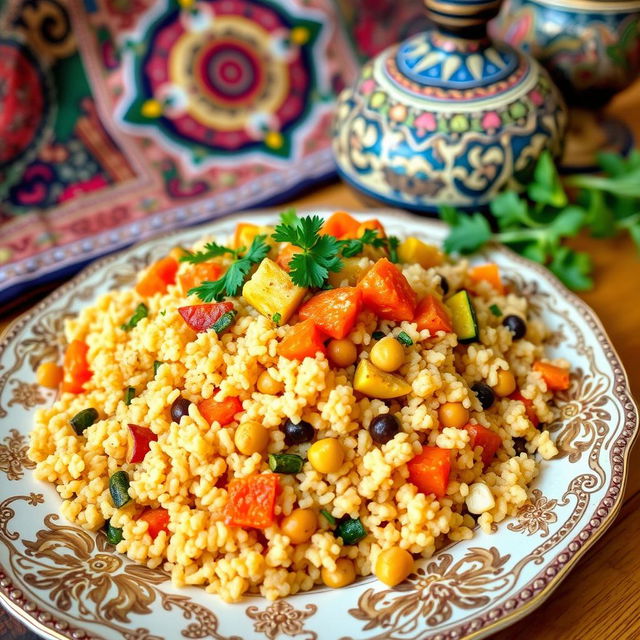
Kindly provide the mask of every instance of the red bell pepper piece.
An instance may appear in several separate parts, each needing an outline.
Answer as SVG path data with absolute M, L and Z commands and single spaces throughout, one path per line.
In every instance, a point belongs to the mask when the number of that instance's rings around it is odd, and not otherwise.
M 356 287 L 342 287 L 317 293 L 299 309 L 299 315 L 302 320 L 310 319 L 325 333 L 335 339 L 342 339 L 352 330 L 361 306 L 361 291 Z
M 370 309 L 380 317 L 396 321 L 413 320 L 417 303 L 417 296 L 404 276 L 395 265 L 385 258 L 380 258 L 357 285 L 362 292 L 363 305 Z
M 78 340 L 73 340 L 68 346 L 65 353 L 63 367 L 64 371 L 62 385 L 62 391 L 78 394 L 84 392 L 84 384 L 91 378 L 93 374 L 89 367 L 87 358 L 88 346 L 85 342 Z
M 563 368 L 544 362 L 538 361 L 533 364 L 533 370 L 539 372 L 546 383 L 549 390 L 556 391 L 567 390 L 570 385 L 569 371 Z
M 147 531 L 153 540 L 154 540 L 161 531 L 169 532 L 168 526 L 170 521 L 169 515 L 167 510 L 163 508 L 148 508 L 139 516 L 138 520 L 142 520 L 148 523 L 148 527 Z
M 479 445 L 483 448 L 481 456 L 483 462 L 485 466 L 491 462 L 496 452 L 502 444 L 502 439 L 498 434 L 481 425 L 469 423 L 464 428 L 470 433 L 470 442 L 472 449 Z
M 179 307 L 178 311 L 187 325 L 196 332 L 202 332 L 206 331 L 225 313 L 233 310 L 233 303 L 226 301 L 225 302 L 211 303 Z
M 266 473 L 239 478 L 235 478 L 228 483 L 228 501 L 225 512 L 225 522 L 230 525 L 263 529 L 272 525 L 275 520 L 275 503 L 279 487 L 279 475 L 272 473 Z
M 537 428 L 540 423 L 540 420 L 534 408 L 531 400 L 525 397 L 517 390 L 509 396 L 510 399 L 519 401 L 524 404 L 526 413 L 533 426 Z
M 440 330 L 448 333 L 452 332 L 453 328 L 449 314 L 445 307 L 436 296 L 428 294 L 418 304 L 414 320 L 417 324 L 418 330 L 428 329 L 433 336 Z
M 291 360 L 295 359 L 302 360 L 306 357 L 315 357 L 316 353 L 319 351 L 326 355 L 326 348 L 324 344 L 326 336 L 313 320 L 309 319 L 300 322 L 293 326 L 288 332 L 278 346 L 277 350 L 278 354 Z
M 421 453 L 416 456 L 411 460 L 407 464 L 409 472 L 409 479 L 421 492 L 426 494 L 433 493 L 436 497 L 441 498 L 445 496 L 449 480 L 451 465 L 451 458 L 449 450 L 431 446 L 424 446 Z
M 150 442 L 157 441 L 158 437 L 151 429 L 133 424 L 128 424 L 130 440 L 128 463 L 135 463 L 141 462 L 150 449 Z
M 238 397 L 228 397 L 220 401 L 216 400 L 212 397 L 202 401 L 198 404 L 198 408 L 202 416 L 211 424 L 217 421 L 222 427 L 233 422 L 235 415 L 243 410 L 242 403 Z

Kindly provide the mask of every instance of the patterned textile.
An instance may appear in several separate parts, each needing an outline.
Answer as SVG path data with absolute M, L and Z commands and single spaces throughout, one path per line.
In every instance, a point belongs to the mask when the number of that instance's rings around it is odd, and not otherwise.
M 359 62 L 424 25 L 420 0 L 397 3 L 389 0 L 86 0 L 8 0 L 0 18 L 0 304 L 34 285 L 68 275 L 91 259 L 160 231 L 209 219 L 236 209 L 284 198 L 294 190 L 334 173 L 330 147 L 330 124 L 335 94 L 355 78 Z

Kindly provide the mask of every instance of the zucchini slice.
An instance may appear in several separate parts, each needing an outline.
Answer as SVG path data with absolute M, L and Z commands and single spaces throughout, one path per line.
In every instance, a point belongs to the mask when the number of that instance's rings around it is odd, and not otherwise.
M 466 290 L 461 290 L 446 300 L 446 304 L 451 313 L 454 332 L 457 334 L 459 342 L 465 344 L 475 342 L 479 340 L 479 329 L 475 310 L 471 298 Z

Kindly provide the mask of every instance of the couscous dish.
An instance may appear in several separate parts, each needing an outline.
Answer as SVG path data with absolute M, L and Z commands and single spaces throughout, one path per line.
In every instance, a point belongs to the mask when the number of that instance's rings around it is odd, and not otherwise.
M 231 602 L 248 592 L 275 599 L 323 584 L 337 589 L 372 573 L 392 587 L 410 575 L 417 558 L 428 557 L 449 541 L 472 538 L 476 525 L 488 532 L 527 502 L 527 487 L 557 450 L 543 425 L 554 418 L 553 394 L 569 387 L 568 363 L 545 357 L 546 327 L 515 289 L 504 282 L 497 265 L 450 261 L 436 248 L 415 237 L 389 237 L 378 220 L 359 221 L 342 211 L 324 220 L 287 211 L 273 228 L 240 223 L 233 238 L 205 238 L 193 248 L 178 247 L 142 272 L 134 288 L 108 292 L 66 324 L 64 363 L 46 362 L 38 370 L 39 383 L 60 390 L 54 405 L 38 412 L 29 450 L 37 479 L 53 483 L 61 497 L 61 514 L 71 521 L 93 531 L 103 529 L 114 550 L 148 566 L 165 568 L 176 585 L 199 585 Z

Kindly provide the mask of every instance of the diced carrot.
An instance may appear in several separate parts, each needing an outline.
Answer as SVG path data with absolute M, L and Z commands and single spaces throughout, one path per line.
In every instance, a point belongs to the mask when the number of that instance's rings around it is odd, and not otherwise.
M 199 285 L 205 281 L 215 281 L 222 275 L 223 267 L 219 263 L 209 262 L 202 262 L 204 263 L 195 264 L 187 271 L 178 276 L 178 281 L 182 290 L 183 294 L 187 294 L 189 290 Z
M 494 263 L 486 263 L 488 264 L 479 265 L 470 269 L 469 272 L 469 277 L 476 282 L 482 281 L 486 281 L 490 283 L 496 292 L 500 295 L 505 295 L 504 286 L 502 282 L 498 265 Z
M 271 526 L 275 520 L 275 504 L 279 486 L 279 475 L 272 473 L 266 473 L 232 479 L 227 486 L 228 500 L 225 511 L 225 522 L 229 525 L 262 529 Z
M 540 420 L 533 406 L 533 402 L 529 399 L 525 397 L 517 390 L 509 396 L 510 399 L 519 401 L 524 404 L 527 416 L 535 428 L 539 426 Z
M 136 285 L 135 289 L 142 297 L 150 297 L 158 293 L 164 293 L 168 285 L 175 283 L 176 273 L 178 269 L 178 262 L 172 257 L 165 257 L 151 265 Z
M 441 498 L 445 496 L 449 480 L 451 465 L 451 460 L 450 451 L 433 446 L 424 446 L 421 453 L 416 456 L 407 463 L 409 474 L 409 480 L 417 487 L 420 492 L 427 494 L 434 493 L 436 497 Z
M 243 410 L 242 403 L 238 397 L 228 397 L 221 401 L 217 401 L 213 397 L 201 401 L 198 405 L 198 409 L 202 416 L 211 424 L 217 422 L 221 426 L 225 426 L 233 422 L 235 415 Z
M 302 320 L 310 319 L 325 333 L 335 339 L 342 339 L 350 332 L 354 325 L 361 306 L 361 291 L 356 287 L 342 287 L 317 293 L 299 309 L 299 315 Z
M 279 253 L 275 261 L 281 268 L 287 272 L 289 272 L 290 268 L 289 264 L 294 255 L 301 252 L 302 249 L 290 243 L 286 243 L 282 248 Z
M 133 424 L 128 424 L 129 436 L 129 442 L 128 463 L 137 463 L 142 461 L 150 449 L 150 442 L 157 441 L 158 436 L 149 428 Z
M 545 362 L 538 361 L 533 364 L 533 370 L 539 372 L 546 383 L 548 390 L 555 391 L 567 390 L 570 385 L 570 375 L 568 370 Z
M 339 239 L 357 238 L 358 231 L 360 224 L 357 220 L 347 213 L 342 211 L 337 211 L 326 220 L 322 228 L 321 232 L 327 235 L 331 235 Z
M 417 296 L 404 276 L 395 265 L 385 258 L 381 258 L 371 268 L 358 284 L 358 288 L 362 291 L 363 304 L 370 309 L 380 317 L 396 321 L 413 320 L 417 303 Z
M 290 329 L 278 346 L 277 350 L 278 354 L 291 360 L 295 359 L 302 360 L 306 357 L 314 357 L 318 351 L 326 355 L 326 348 L 324 344 L 326 336 L 312 319 L 307 319 L 296 324 Z
M 237 225 L 234 235 L 233 247 L 237 249 L 243 246 L 247 248 L 250 246 L 254 238 L 258 233 L 260 228 L 259 226 L 251 223 L 242 222 Z
M 418 331 L 426 329 L 430 331 L 431 335 L 435 335 L 439 330 L 448 333 L 453 332 L 453 328 L 449 314 L 445 307 L 435 295 L 428 294 L 419 302 L 416 311 L 414 320 L 417 324 Z
M 148 508 L 137 518 L 148 523 L 148 527 L 147 531 L 153 540 L 154 540 L 161 531 L 169 532 L 168 526 L 170 521 L 169 515 L 167 510 L 163 508 Z
M 485 466 L 491 462 L 496 452 L 502 444 L 502 440 L 498 434 L 481 425 L 469 423 L 464 428 L 470 433 L 470 442 L 472 449 L 480 445 L 483 449 L 481 455 L 482 460 Z
M 218 319 L 224 314 L 234 309 L 233 303 L 226 301 L 215 303 L 208 303 L 179 307 L 178 310 L 184 321 L 190 328 L 197 332 L 201 332 L 206 331 L 213 326 Z
M 369 229 L 376 230 L 378 238 L 385 238 L 386 236 L 385 230 L 383 224 L 377 219 L 370 219 L 360 224 L 357 230 L 357 237 L 364 235 L 365 230 Z
M 78 340 L 73 340 L 68 346 L 64 356 L 62 390 L 68 392 L 79 394 L 84 392 L 84 385 L 93 375 L 89 367 L 87 358 L 88 346 L 85 342 Z

